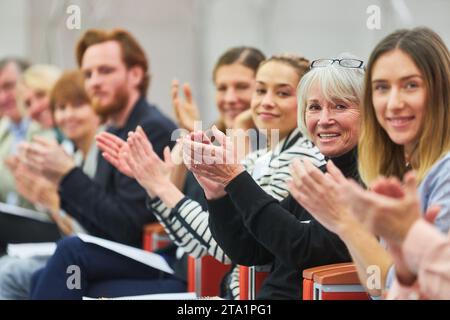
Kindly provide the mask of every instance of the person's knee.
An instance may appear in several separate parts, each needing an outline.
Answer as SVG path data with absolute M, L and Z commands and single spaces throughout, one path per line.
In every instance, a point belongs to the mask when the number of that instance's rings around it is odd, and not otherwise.
M 48 260 L 44 257 L 20 258 L 9 257 L 7 265 L 5 264 L 0 273 L 0 299 L 27 299 L 29 295 L 30 285 L 32 276 L 35 271 L 45 266 L 46 260 Z
M 32 277 L 31 275 L 30 292 L 30 296 L 29 294 L 30 299 L 34 299 L 33 298 L 37 284 L 41 275 L 43 274 L 44 270 L 44 268 L 42 268 L 33 273 Z
M 16 258 L 6 255 L 5 255 L 0 258 L 0 277 L 3 272 L 3 270 L 7 270 L 12 261 L 14 261 Z
M 66 237 L 58 241 L 55 253 L 56 254 L 62 251 L 63 252 L 79 252 L 80 249 L 81 251 L 86 244 L 86 243 L 82 241 L 79 237 L 75 236 L 71 237 Z
M 17 290 L 17 268 L 15 267 L 15 263 L 16 259 L 11 257 L 7 263 L 3 264 L 0 274 L 0 299 L 16 299 L 15 294 Z
M 81 240 L 80 238 L 75 236 L 76 237 L 67 237 L 57 242 L 57 247 L 53 256 L 52 259 L 61 259 L 65 261 L 75 262 L 79 262 L 85 250 L 86 243 Z

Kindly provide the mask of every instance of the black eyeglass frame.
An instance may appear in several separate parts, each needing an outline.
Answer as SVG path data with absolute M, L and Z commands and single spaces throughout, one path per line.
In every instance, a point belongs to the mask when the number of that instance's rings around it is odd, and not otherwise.
M 335 63 L 336 62 L 338 62 L 341 67 L 350 68 L 361 69 L 365 69 L 364 65 L 364 61 L 358 59 L 348 58 L 345 58 L 341 59 L 319 59 L 312 61 L 310 65 L 310 69 L 324 67 L 326 67 Z M 354 61 L 358 63 L 353 66 L 344 65 L 343 66 L 342 61 Z M 325 65 L 319 65 L 321 66 L 313 65 L 320 61 L 329 61 L 329 63 Z

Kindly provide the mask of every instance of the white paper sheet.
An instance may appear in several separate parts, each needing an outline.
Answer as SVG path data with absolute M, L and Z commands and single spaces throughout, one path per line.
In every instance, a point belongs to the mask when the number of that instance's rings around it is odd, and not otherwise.
M 56 249 L 56 243 L 50 242 L 44 243 L 30 243 L 12 244 L 8 244 L 7 249 L 7 254 L 10 256 L 20 258 L 27 258 L 37 256 L 49 256 L 53 255 L 53 254 Z
M 195 293 L 191 292 L 187 293 L 178 293 L 156 294 L 142 295 L 132 296 L 128 296 L 112 298 L 97 298 L 83 297 L 83 300 L 192 300 L 197 299 L 197 297 Z
M 142 250 L 129 246 L 96 237 L 84 234 L 77 234 L 78 237 L 85 242 L 92 243 L 108 249 L 132 259 L 152 267 L 170 274 L 174 273 L 173 269 L 169 266 L 164 258 L 157 254 L 150 252 Z
M 44 222 L 52 222 L 51 218 L 46 214 L 41 212 L 36 211 L 15 206 L 0 202 L 0 213 L 8 214 L 27 218 Z

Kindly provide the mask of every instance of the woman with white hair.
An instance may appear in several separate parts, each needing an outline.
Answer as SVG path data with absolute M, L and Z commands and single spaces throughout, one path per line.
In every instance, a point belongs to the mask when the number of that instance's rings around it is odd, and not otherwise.
M 448 234 L 450 227 L 450 125 L 450 53 L 445 43 L 437 33 L 425 26 L 412 29 L 401 29 L 385 37 L 372 51 L 367 65 L 361 134 L 359 144 L 359 171 L 364 182 L 370 187 L 371 191 L 365 191 L 349 182 L 330 164 L 330 175 L 325 176 L 318 172 L 314 173 L 315 179 L 304 188 L 296 190 L 293 195 L 303 206 L 311 208 L 311 212 L 318 221 L 341 237 L 351 252 L 362 284 L 366 285 L 369 293 L 375 297 L 382 297 L 396 279 L 394 286 L 387 297 L 403 299 L 436 299 L 449 298 L 448 266 L 437 258 L 446 258 L 442 238 L 430 234 L 430 229 L 435 228 L 444 234 Z M 406 236 L 415 222 L 421 222 L 406 242 Z M 371 272 L 366 271 L 377 266 L 379 278 L 375 281 Z M 324 201 L 316 201 L 325 195 L 323 190 L 327 190 L 326 197 L 333 206 L 327 206 Z M 300 172 L 297 180 L 309 179 Z M 382 238 L 384 245 L 379 244 L 377 236 Z M 403 188 L 398 181 L 403 179 Z M 407 211 L 399 213 L 401 207 Z
M 302 295 L 301 275 L 304 269 L 324 264 L 351 261 L 346 245 L 334 234 L 318 223 L 291 195 L 280 203 L 265 192 L 239 164 L 213 164 L 209 161 L 198 164 L 198 154 L 221 155 L 230 143 L 229 139 L 215 130 L 214 135 L 221 145 L 205 144 L 193 141 L 196 135 L 184 139 L 185 156 L 190 164 L 194 163 L 190 153 L 195 152 L 197 162 L 190 167 L 205 190 L 210 211 L 209 222 L 212 234 L 229 257 L 241 265 L 261 265 L 272 263 L 271 272 L 263 284 L 257 299 L 300 299 Z M 345 176 L 359 179 L 356 152 L 360 121 L 360 105 L 362 97 L 364 73 L 362 61 L 348 57 L 342 57 L 338 59 L 324 59 L 313 61 L 311 69 L 301 80 L 298 92 L 298 111 L 300 126 L 323 154 L 340 168 Z M 295 168 L 300 164 L 294 162 Z
M 52 65 L 40 64 L 36 64 L 26 69 L 23 75 L 22 82 L 21 92 L 23 103 L 30 118 L 38 123 L 44 129 L 49 129 L 53 130 L 58 141 L 61 143 L 64 139 L 63 135 L 60 130 L 56 128 L 50 107 L 50 94 L 56 82 L 60 77 L 62 71 L 57 67 Z

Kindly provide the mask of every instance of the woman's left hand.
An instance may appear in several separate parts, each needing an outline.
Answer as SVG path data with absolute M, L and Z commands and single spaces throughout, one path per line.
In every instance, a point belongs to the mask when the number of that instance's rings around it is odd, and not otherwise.
M 128 145 L 125 141 L 118 137 L 106 131 L 102 132 L 96 136 L 96 140 L 98 148 L 102 151 L 102 155 L 106 160 L 123 174 L 131 178 L 134 178 L 133 174 L 126 161 L 123 156 L 124 154 L 129 153 Z
M 59 185 L 64 176 L 68 174 L 76 165 L 72 157 L 66 153 L 64 149 L 54 139 L 50 140 L 38 136 L 33 137 L 33 142 L 22 142 L 19 148 L 20 159 L 31 169 L 45 176 L 45 178 L 49 180 L 56 185 Z
M 355 218 L 350 214 L 349 209 L 340 196 L 341 190 L 339 183 L 346 180 L 342 173 L 334 165 L 330 160 L 327 164 L 328 173 L 324 173 L 312 164 L 309 160 L 305 159 L 301 161 L 296 159 L 291 166 L 292 180 L 287 183 L 291 194 L 310 214 L 324 226 L 331 231 L 339 235 L 347 227 L 357 222 Z
M 125 160 L 133 175 L 140 185 L 144 187 L 151 196 L 158 196 L 167 186 L 172 185 L 171 179 L 170 178 L 174 165 L 171 159 L 171 155 L 169 147 L 164 148 L 164 161 L 161 160 L 154 150 L 143 129 L 139 126 L 135 132 L 130 132 L 127 140 L 128 148 L 121 157 Z
M 182 139 L 183 147 L 183 158 L 186 165 L 192 172 L 198 176 L 203 176 L 220 184 L 225 187 L 237 176 L 245 170 L 243 166 L 238 162 L 238 157 L 234 151 L 234 146 L 231 139 L 226 136 L 214 126 L 212 129 L 213 135 L 219 144 L 218 146 L 213 145 L 210 139 L 202 132 L 194 133 Z
M 67 215 L 66 214 L 62 215 L 59 210 L 54 210 L 50 211 L 51 218 L 52 218 L 57 225 L 60 230 L 63 234 L 68 236 L 73 234 L 74 232 L 74 219 Z
M 250 129 L 255 128 L 255 124 L 253 120 L 252 114 L 252 110 L 251 109 L 247 109 L 235 117 L 233 129 L 240 129 L 245 131 Z
M 11 170 L 15 179 L 16 187 L 17 192 L 27 200 L 35 205 L 41 206 L 49 210 L 54 210 L 59 209 L 59 199 L 57 187 L 56 185 L 48 180 L 43 176 L 31 170 L 16 156 L 8 160 L 7 165 Z M 13 160 L 14 164 L 11 164 Z

